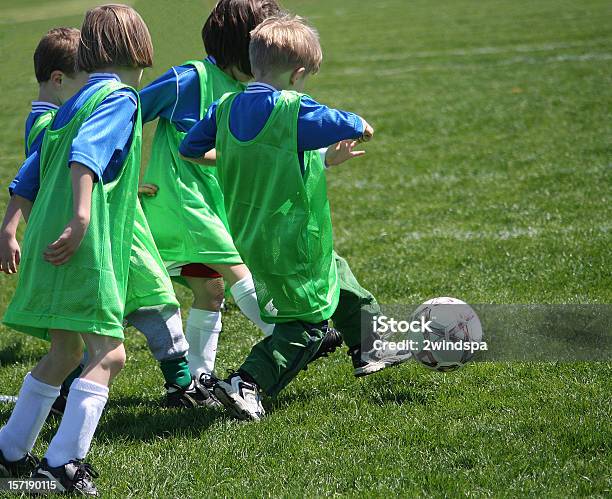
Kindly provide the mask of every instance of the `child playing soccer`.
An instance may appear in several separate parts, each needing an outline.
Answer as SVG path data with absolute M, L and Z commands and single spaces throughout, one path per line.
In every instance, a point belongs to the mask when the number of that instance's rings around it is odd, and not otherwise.
M 72 383 L 61 423 L 45 454 L 32 476 L 53 481 L 58 492 L 76 492 L 95 495 L 94 470 L 84 461 L 108 397 L 108 386 L 124 365 L 123 324 L 137 204 L 141 135 L 141 125 L 138 96 L 134 88 L 139 85 L 143 68 L 152 66 L 153 47 L 146 25 L 132 8 L 120 5 L 106 5 L 87 11 L 82 29 L 77 59 L 79 69 L 90 74 L 88 83 L 61 107 L 46 131 L 40 151 L 40 187 L 26 230 L 18 286 L 4 318 L 5 323 L 22 332 L 51 340 L 51 350 L 26 377 L 11 417 L 0 431 L 0 470 L 11 476 L 24 475 L 36 462 L 30 453 L 53 402 L 59 394 L 60 384 L 81 360 L 84 343 L 88 351 L 88 360 L 82 375 Z
M 318 149 L 327 146 L 326 161 L 330 166 L 365 153 L 353 150 L 358 141 L 370 140 L 373 128 L 357 115 L 327 108 L 301 93 L 309 75 L 317 72 L 322 56 L 317 34 L 298 17 L 288 16 L 264 21 L 251 34 L 250 61 L 257 82 L 249 85 L 245 91 L 227 95 L 211 106 L 205 118 L 193 127 L 179 148 L 183 157 L 200 159 L 216 146 L 216 164 L 230 229 L 239 252 L 253 274 L 262 317 L 275 325 L 272 335 L 255 345 L 238 371 L 215 385 L 214 393 L 232 414 L 241 419 L 260 419 L 265 413 L 260 397 L 260 390 L 273 397 L 293 379 L 304 365 L 317 354 L 331 318 L 348 345 L 356 376 L 364 376 L 407 360 L 410 354 L 380 356 L 372 347 L 373 338 L 361 336 L 362 314 L 373 315 L 380 310 L 373 296 L 358 284 L 347 263 L 333 251 L 331 219 L 323 164 Z
M 196 122 L 202 119 L 211 103 L 227 92 L 235 92 L 244 89 L 243 82 L 252 78 L 248 54 L 250 31 L 266 18 L 281 13 L 275 0 L 219 0 L 203 27 L 202 36 L 208 57 L 203 61 L 190 61 L 172 68 L 140 92 L 144 123 L 158 119 L 151 157 L 143 178 L 143 186 L 150 195 L 142 198 L 143 207 L 157 245 L 171 276 L 180 277 L 192 290 L 195 298 L 186 323 L 186 336 L 190 345 L 189 362 L 191 370 L 206 386 L 210 386 L 215 362 L 218 338 L 221 330 L 221 308 L 224 298 L 224 281 L 229 284 L 231 293 L 241 311 L 268 336 L 274 326 L 261 321 L 252 277 L 237 251 L 228 230 L 224 204 L 214 168 L 200 168 L 179 158 L 178 147 L 185 135 Z
M 31 151 L 39 149 L 46 128 L 53 118 L 59 106 L 69 99 L 86 82 L 86 73 L 76 71 L 76 56 L 80 34 L 79 29 L 61 27 L 50 30 L 39 42 L 33 56 L 35 73 L 39 88 L 37 100 L 33 101 L 31 110 L 25 122 L 25 156 L 29 156 Z M 7 214 L 0 235 L 0 270 L 10 274 L 15 272 L 19 261 L 19 249 L 15 238 L 11 234 L 16 232 L 23 210 L 25 210 L 24 216 L 28 217 L 31 206 L 20 196 L 12 196 L 7 207 Z M 9 187 L 11 195 L 20 180 L 19 174 Z M 30 172 L 37 177 L 31 183 L 38 183 L 38 170 Z
M 153 242 L 144 214 L 138 205 L 136 215 L 134 235 L 128 280 L 128 293 L 125 312 L 127 322 L 141 331 L 147 339 L 151 352 L 159 363 L 166 382 L 166 407 L 193 407 L 199 405 L 216 405 L 214 399 L 190 374 L 186 357 L 189 346 L 184 337 L 180 313 L 169 278 Z M 34 55 L 34 68 L 39 84 L 39 98 L 26 122 L 26 156 L 33 155 L 23 166 L 11 184 L 9 190 L 11 197 L 0 233 L 0 270 L 8 274 L 15 273 L 19 264 L 20 250 L 16 237 L 21 212 L 27 220 L 40 185 L 39 172 L 39 149 L 46 130 L 56 113 L 58 106 L 67 101 L 87 80 L 87 73 L 80 71 L 76 73 L 76 60 L 80 30 L 68 28 L 57 28 L 48 32 L 39 43 Z M 59 415 L 63 414 L 70 385 L 82 373 L 82 366 L 78 366 L 62 384 L 60 394 L 51 408 L 52 413 Z

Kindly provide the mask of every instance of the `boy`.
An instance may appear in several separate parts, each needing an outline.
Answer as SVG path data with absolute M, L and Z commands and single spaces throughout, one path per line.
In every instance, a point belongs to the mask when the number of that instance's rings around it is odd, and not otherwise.
M 74 28 L 60 27 L 49 30 L 39 42 L 33 56 L 35 75 L 39 86 L 38 99 L 32 102 L 32 108 L 25 122 L 25 138 L 24 142 L 25 156 L 29 156 L 31 151 L 38 151 L 44 135 L 44 131 L 53 118 L 58 108 L 81 88 L 87 78 L 85 73 L 76 70 L 76 55 L 81 31 Z M 23 211 L 24 218 L 28 216 L 31 206 L 22 196 L 12 196 L 13 192 L 25 171 L 21 170 L 9 187 L 11 198 L 7 207 L 7 214 L 3 227 L 10 229 L 0 231 L 0 270 L 15 274 L 19 259 L 19 247 L 14 236 Z M 38 170 L 28 172 L 36 178 L 26 180 L 30 183 L 38 185 Z
M 186 323 L 186 336 L 190 346 L 188 357 L 191 371 L 204 385 L 211 387 L 219 337 L 222 326 L 221 306 L 225 296 L 225 280 L 240 311 L 268 336 L 274 326 L 261 322 L 252 277 L 237 252 L 228 230 L 223 201 L 214 168 L 196 168 L 179 157 L 178 146 L 191 127 L 202 118 L 211 104 L 225 93 L 239 91 L 252 76 L 248 56 L 249 32 L 266 18 L 280 14 L 280 9 L 275 0 L 219 0 L 202 27 L 202 39 L 207 55 L 204 60 L 194 60 L 173 67 L 140 92 L 143 124 L 158 119 L 151 156 L 143 178 L 145 194 L 142 198 L 143 208 L 160 253 L 171 276 L 191 289 L 194 299 Z
M 356 376 L 364 376 L 409 359 L 409 353 L 382 356 L 373 350 L 371 334 L 361 339 L 362 314 L 370 316 L 379 312 L 378 304 L 372 295 L 358 284 L 345 261 L 333 252 L 331 219 L 323 165 L 318 149 L 333 144 L 326 152 L 326 165 L 337 164 L 365 153 L 353 150 L 358 141 L 371 140 L 373 128 L 357 115 L 328 108 L 301 94 L 308 75 L 318 71 L 322 57 L 317 33 L 299 17 L 286 16 L 265 21 L 253 31 L 250 46 L 250 61 L 257 82 L 249 85 L 245 92 L 225 96 L 210 108 L 205 118 L 192 128 L 179 149 L 183 157 L 200 159 L 216 146 L 216 163 L 231 232 L 237 249 L 254 276 L 262 319 L 275 325 L 272 336 L 255 345 L 238 371 L 215 385 L 214 393 L 232 414 L 239 419 L 259 420 L 265 413 L 260 397 L 260 390 L 274 397 L 318 351 L 331 318 L 348 345 Z
M 108 397 L 109 385 L 123 367 L 126 359 L 123 343 L 123 320 L 128 292 L 128 276 L 137 211 L 138 181 L 140 167 L 141 124 L 138 95 L 134 88 L 139 85 L 143 69 L 152 65 L 153 47 L 147 27 L 140 16 L 130 7 L 113 4 L 88 10 L 83 24 L 77 58 L 79 67 L 90 75 L 88 83 L 61 107 L 46 132 L 40 152 L 40 187 L 24 238 L 24 249 L 17 289 L 4 318 L 7 325 L 34 336 L 51 339 L 51 350 L 26 377 L 11 417 L 0 431 L 0 472 L 10 475 L 22 474 L 35 462 L 30 453 L 64 379 L 81 360 L 84 342 L 89 353 L 84 372 L 72 384 L 61 423 L 45 454 L 32 476 L 53 482 L 55 491 L 98 495 L 93 480 L 96 475 L 91 466 L 84 462 Z M 38 152 L 28 158 L 36 162 Z
M 142 210 L 138 207 L 130 265 L 126 306 L 126 321 L 146 335 L 151 352 L 159 363 L 166 382 L 166 396 L 165 405 L 171 407 L 194 407 L 200 405 L 216 405 L 209 392 L 190 376 L 187 359 L 188 345 L 184 337 L 180 312 L 169 279 L 154 244 L 146 244 L 153 241 Z M 57 28 L 49 31 L 39 43 L 34 55 L 34 67 L 39 86 L 39 97 L 26 121 L 26 156 L 36 154 L 37 160 L 44 133 L 60 106 L 87 82 L 87 73 L 76 70 L 76 58 L 80 35 L 80 30 L 69 28 Z M 16 273 L 20 258 L 20 248 L 16 236 L 21 214 L 27 220 L 40 185 L 38 161 L 29 160 L 25 163 L 9 187 L 11 196 L 0 232 L 0 271 L 10 274 Z M 60 394 L 50 410 L 53 414 L 61 416 L 64 410 L 70 385 L 81 374 L 81 366 L 73 371 L 62 384 Z

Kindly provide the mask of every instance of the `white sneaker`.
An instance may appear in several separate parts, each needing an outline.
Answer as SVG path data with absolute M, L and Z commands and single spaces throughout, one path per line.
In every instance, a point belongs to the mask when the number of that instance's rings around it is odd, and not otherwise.
M 261 402 L 261 397 L 257 385 L 244 381 L 238 373 L 233 373 L 229 378 L 217 382 L 214 387 L 214 394 L 217 398 L 234 417 L 241 420 L 250 420 L 259 421 L 265 414 L 265 410 Z
M 352 361 L 354 369 L 354 376 L 359 377 L 370 375 L 386 368 L 398 365 L 407 361 L 412 357 L 412 352 L 408 350 L 378 350 L 373 348 L 367 351 L 362 350 L 361 346 L 357 346 L 349 351 Z

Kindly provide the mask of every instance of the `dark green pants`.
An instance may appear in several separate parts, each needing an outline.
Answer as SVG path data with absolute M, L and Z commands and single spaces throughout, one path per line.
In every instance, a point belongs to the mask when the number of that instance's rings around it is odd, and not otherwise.
M 275 324 L 273 334 L 255 345 L 240 369 L 252 377 L 263 391 L 272 397 L 278 394 L 303 368 L 317 352 L 325 333 L 327 322 L 311 324 L 300 321 Z M 331 318 L 336 329 L 342 333 L 345 342 L 350 349 L 361 343 L 361 329 L 363 317 L 377 315 L 380 310 L 378 303 L 370 292 L 361 287 L 344 259 L 335 254 L 337 266 L 340 290 L 339 303 Z

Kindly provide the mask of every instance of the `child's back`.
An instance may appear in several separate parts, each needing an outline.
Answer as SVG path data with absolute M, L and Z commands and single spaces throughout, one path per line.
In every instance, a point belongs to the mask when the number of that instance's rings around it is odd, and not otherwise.
M 209 110 L 205 119 L 192 128 L 180 148 L 183 156 L 201 161 L 203 154 L 216 146 L 216 162 L 230 228 L 238 250 L 253 272 L 262 318 L 275 324 L 271 337 L 256 344 L 238 371 L 215 386 L 214 393 L 232 414 L 241 419 L 260 419 L 265 413 L 259 395 L 260 390 L 274 397 L 309 363 L 329 351 L 325 341 L 333 331 L 327 320 L 332 318 L 337 329 L 341 331 L 352 358 L 356 376 L 363 376 L 407 360 L 410 354 L 384 358 L 371 351 L 372 335 L 361 336 L 362 315 L 376 315 L 380 311 L 374 297 L 357 282 L 345 260 L 334 253 L 323 161 L 316 149 L 336 143 L 326 151 L 326 162 L 336 164 L 364 153 L 353 150 L 357 140 L 372 137 L 373 129 L 356 115 L 330 109 L 301 94 L 307 75 L 318 70 L 322 56 L 317 34 L 299 18 L 289 16 L 265 21 L 252 32 L 250 56 L 254 74 L 259 82 L 249 86 L 244 93 L 227 96 Z
M 318 151 L 304 151 L 302 168 L 297 149 L 297 121 L 302 95 L 296 92 L 282 91 L 267 121 L 255 138 L 247 141 L 238 140 L 230 131 L 230 117 L 232 105 L 238 99 L 257 116 L 265 115 L 263 108 L 266 103 L 259 98 L 260 110 L 248 102 L 253 94 L 235 94 L 219 102 L 216 117 L 218 130 L 217 134 L 218 174 L 223 191 L 227 194 L 226 210 L 235 244 L 258 283 L 257 292 L 269 320 L 297 319 L 315 323 L 329 318 L 338 303 L 338 292 L 335 260 L 332 256 L 333 250 L 331 219 L 323 164 Z M 248 115 L 243 113 L 242 118 L 248 120 Z

